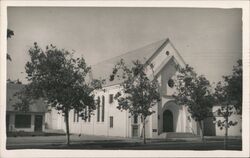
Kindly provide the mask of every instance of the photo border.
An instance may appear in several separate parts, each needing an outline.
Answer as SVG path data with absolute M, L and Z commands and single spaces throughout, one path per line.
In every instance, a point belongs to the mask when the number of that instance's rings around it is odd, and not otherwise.
M 1 53 L 0 58 L 1 62 L 0 69 L 0 90 L 1 88 L 0 99 L 1 103 L 0 114 L 1 129 L 0 134 L 0 157 L 52 157 L 248 157 L 249 155 L 249 94 L 249 49 L 249 1 L 1 1 L 1 27 L 0 25 L 1 33 L 1 40 L 0 51 Z M 242 24 L 243 28 L 242 37 L 242 43 L 243 79 L 243 95 L 242 130 L 242 151 L 207 150 L 209 151 L 185 150 L 67 150 L 55 150 L 33 149 L 10 150 L 6 150 L 5 114 L 6 108 L 6 68 L 7 37 L 6 31 L 7 29 L 7 8 L 12 6 L 19 7 L 29 6 L 30 7 L 156 7 L 154 8 L 161 7 L 206 8 L 242 8 Z

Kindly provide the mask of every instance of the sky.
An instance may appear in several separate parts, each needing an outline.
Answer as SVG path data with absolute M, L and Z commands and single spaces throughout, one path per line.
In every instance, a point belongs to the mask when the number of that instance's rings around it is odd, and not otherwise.
M 242 9 L 184 8 L 129 8 L 75 7 L 9 7 L 7 11 L 8 24 L 8 28 L 14 31 L 14 36 L 8 40 L 7 52 L 11 55 L 12 61 L 7 63 L 7 78 L 14 80 L 18 79 L 26 83 L 25 63 L 29 60 L 28 51 L 35 41 L 43 50 L 47 45 L 52 44 L 60 48 L 75 52 L 75 57 L 83 56 L 89 65 L 93 65 L 99 62 L 144 46 L 162 39 L 169 38 L 184 59 L 186 63 L 193 67 L 198 74 L 204 75 L 209 79 L 211 83 L 221 81 L 223 75 L 231 74 L 233 66 L 237 60 L 242 58 Z

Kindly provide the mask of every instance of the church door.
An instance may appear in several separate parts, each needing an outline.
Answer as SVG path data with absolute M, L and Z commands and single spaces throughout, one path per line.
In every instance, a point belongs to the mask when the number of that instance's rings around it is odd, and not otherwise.
M 165 110 L 163 114 L 163 132 L 173 132 L 173 115 L 171 111 L 169 110 Z

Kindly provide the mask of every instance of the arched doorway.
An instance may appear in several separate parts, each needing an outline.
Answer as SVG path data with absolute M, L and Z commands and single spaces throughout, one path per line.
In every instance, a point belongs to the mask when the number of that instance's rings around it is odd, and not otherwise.
M 165 110 L 163 114 L 163 132 L 173 132 L 173 115 L 171 111 L 169 110 Z

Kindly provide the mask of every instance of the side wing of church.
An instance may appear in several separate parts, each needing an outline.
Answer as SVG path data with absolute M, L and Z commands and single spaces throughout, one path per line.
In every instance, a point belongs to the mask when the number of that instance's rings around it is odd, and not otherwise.
M 155 74 L 160 84 L 161 101 L 159 102 L 153 107 L 154 113 L 146 119 L 146 138 L 165 138 L 171 135 L 185 134 L 190 136 L 195 135 L 199 135 L 200 132 L 196 122 L 191 117 L 185 106 L 177 105 L 174 101 L 172 95 L 175 91 L 172 78 L 176 75 L 177 69 L 177 65 L 182 66 L 186 66 L 184 61 L 169 39 L 165 39 L 146 46 L 111 59 L 106 60 L 96 65 L 92 66 L 92 71 L 91 78 L 100 79 L 105 79 L 106 82 L 104 86 L 104 90 L 96 91 L 95 92 L 96 99 L 100 99 L 100 103 L 94 112 L 94 115 L 85 120 L 78 116 L 76 112 L 72 111 L 70 112 L 69 119 L 70 133 L 93 135 L 95 135 L 129 137 L 142 137 L 142 122 L 140 118 L 133 116 L 126 110 L 121 111 L 116 108 L 118 104 L 114 97 L 121 87 L 119 86 L 120 80 L 116 79 L 113 82 L 109 81 L 109 77 L 112 72 L 114 65 L 122 58 L 128 66 L 132 65 L 132 60 L 140 60 L 148 65 L 153 64 Z M 64 117 L 56 111 L 52 109 L 50 112 L 46 113 L 46 119 L 45 117 L 46 126 L 51 129 L 60 129 L 65 131 Z

